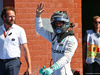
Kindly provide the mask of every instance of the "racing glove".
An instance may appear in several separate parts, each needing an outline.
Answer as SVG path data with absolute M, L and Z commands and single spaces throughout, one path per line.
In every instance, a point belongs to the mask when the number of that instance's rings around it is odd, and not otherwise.
M 50 67 L 50 68 L 54 70 L 54 71 L 60 68 L 58 64 L 56 63 L 54 64 Z
M 43 75 L 52 75 L 53 71 L 52 69 L 48 68 L 46 70 L 45 68 Z
M 39 72 L 40 74 L 45 75 L 52 75 L 53 71 L 54 71 L 60 68 L 58 64 L 56 63 L 51 66 L 51 67 L 44 70 L 45 67 L 41 68 Z
M 43 75 L 45 66 L 39 70 L 39 73 Z

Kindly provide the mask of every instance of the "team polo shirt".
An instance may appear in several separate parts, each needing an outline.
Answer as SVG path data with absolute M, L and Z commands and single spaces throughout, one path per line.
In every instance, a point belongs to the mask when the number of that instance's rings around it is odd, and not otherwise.
M 10 27 L 8 31 L 6 31 L 4 25 L 0 26 L 0 59 L 8 59 L 16 57 L 20 57 L 21 52 L 20 45 L 26 43 L 27 43 L 26 33 L 25 32 L 23 28 L 15 24 L 13 24 L 12 27 Z

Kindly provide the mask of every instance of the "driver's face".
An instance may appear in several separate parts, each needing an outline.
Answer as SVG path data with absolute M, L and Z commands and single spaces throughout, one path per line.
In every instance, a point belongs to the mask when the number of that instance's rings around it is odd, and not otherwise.
M 55 21 L 55 26 L 58 27 L 63 25 L 64 23 L 61 21 L 57 21 L 56 23 Z

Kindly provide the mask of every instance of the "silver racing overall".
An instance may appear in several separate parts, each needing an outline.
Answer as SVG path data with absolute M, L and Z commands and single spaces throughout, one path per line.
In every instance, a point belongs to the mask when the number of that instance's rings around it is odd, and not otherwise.
M 66 17 L 63 18 L 62 16 L 67 16 L 65 15 L 61 12 L 59 11 L 60 12 L 56 12 L 56 14 L 53 14 L 51 18 L 51 24 L 54 30 L 54 33 L 50 32 L 43 28 L 42 21 L 42 19 L 41 18 L 37 18 L 36 16 L 35 21 L 35 26 L 37 33 L 44 37 L 46 39 L 50 42 L 52 43 L 52 52 L 53 64 L 56 64 L 54 63 L 58 64 L 59 68 L 58 68 L 51 74 L 54 75 L 73 75 L 71 69 L 70 64 L 72 56 L 73 56 L 78 44 L 76 39 L 73 35 L 69 35 L 69 34 L 65 37 L 62 38 L 61 36 L 61 38 L 57 35 L 64 32 L 67 33 L 68 31 L 69 25 L 70 27 L 69 22 L 68 24 L 69 20 L 69 18 L 66 19 Z M 56 19 L 56 21 L 60 20 L 65 21 L 66 24 L 64 25 L 66 27 L 57 28 L 53 26 L 53 23 Z M 63 32 L 64 28 L 66 28 L 65 31 L 64 30 Z M 67 27 L 66 25 L 67 23 L 68 25 Z M 68 22 L 66 22 L 67 20 Z M 58 15 L 59 14 L 61 15 Z

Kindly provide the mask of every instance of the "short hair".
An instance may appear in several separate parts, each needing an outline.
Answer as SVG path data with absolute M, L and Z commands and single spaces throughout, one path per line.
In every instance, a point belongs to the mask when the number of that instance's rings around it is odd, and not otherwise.
M 14 11 L 16 15 L 16 12 L 14 8 L 15 7 L 11 7 L 10 6 L 3 8 L 3 9 L 1 13 L 1 17 L 3 21 L 3 18 L 4 14 L 6 18 L 7 15 L 7 11 L 10 10 Z
M 100 16 L 94 16 L 93 19 L 93 23 L 96 19 L 100 18 Z

